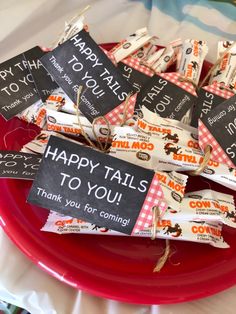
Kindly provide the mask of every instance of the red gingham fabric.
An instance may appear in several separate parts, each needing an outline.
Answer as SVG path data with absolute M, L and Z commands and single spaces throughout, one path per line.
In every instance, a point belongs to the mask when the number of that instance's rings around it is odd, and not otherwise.
M 158 205 L 160 212 L 161 216 L 163 215 L 167 207 L 167 203 L 164 200 L 164 196 L 163 192 L 156 175 L 154 175 L 154 176 L 149 189 L 138 218 L 132 232 L 132 235 L 142 230 L 151 226 L 153 222 L 153 216 L 152 209 L 153 207 Z
M 140 60 L 136 58 L 132 57 L 128 57 L 124 59 L 120 62 L 122 62 L 128 65 L 136 70 L 138 70 L 138 71 L 143 73 L 148 76 L 152 77 L 154 74 L 154 72 L 150 69 L 147 67 L 143 65 L 140 65 Z
M 224 86 L 219 83 L 216 83 L 203 87 L 204 90 L 209 91 L 209 92 L 219 96 L 225 99 L 228 99 L 232 97 L 233 95 L 234 97 L 234 93 L 224 89 L 220 89 L 220 86 Z
M 110 124 L 115 125 L 120 125 L 124 111 L 125 106 L 125 102 L 122 103 L 111 111 L 105 115 Z M 132 95 L 129 100 L 127 109 L 126 114 L 127 119 L 131 118 L 133 116 L 137 93 L 133 95 Z
M 179 81 L 180 73 L 175 72 L 172 72 L 168 73 L 159 73 L 158 75 L 169 81 L 174 84 L 180 87 L 189 93 L 195 96 L 197 96 L 194 86 L 190 83 L 186 82 L 183 82 Z
M 226 164 L 230 167 L 235 168 L 235 166 L 230 159 L 226 154 L 219 144 L 213 136 L 209 131 L 205 125 L 203 124 L 201 120 L 199 120 L 199 126 L 198 130 L 199 136 L 199 144 L 203 152 L 207 144 L 211 145 L 212 149 L 211 159 L 217 161 L 217 162 Z

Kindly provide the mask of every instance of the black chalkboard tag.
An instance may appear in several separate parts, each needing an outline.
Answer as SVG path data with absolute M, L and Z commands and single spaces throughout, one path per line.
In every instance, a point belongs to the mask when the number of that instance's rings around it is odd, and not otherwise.
M 38 156 L 34 154 L 24 153 L 16 151 L 0 151 L 0 178 L 9 178 L 22 179 L 33 180 L 38 169 L 41 161 L 41 156 Z
M 174 72 L 172 73 L 161 73 L 150 78 L 146 84 L 141 90 L 137 97 L 135 112 L 138 113 L 140 112 L 143 105 L 152 111 L 165 118 L 169 118 L 177 120 L 181 120 L 181 119 L 190 108 L 195 104 L 196 100 L 196 95 L 194 87 L 190 83 L 186 82 L 182 82 L 179 80 L 180 74 Z
M 213 84 L 211 85 L 205 86 L 199 90 L 197 91 L 198 97 L 196 103 L 193 109 L 191 124 L 192 126 L 197 127 L 198 127 L 198 119 L 202 119 L 205 116 L 212 110 L 225 100 L 233 96 L 234 94 L 228 90 L 223 88 L 220 84 Z
M 133 87 L 133 88 L 136 92 L 140 92 L 141 89 L 154 74 L 155 73 L 145 66 L 141 65 L 140 64 L 140 60 L 137 59 L 132 57 L 129 57 L 118 63 L 118 68 L 121 72 L 124 78 L 128 80 Z
M 222 102 L 222 103 L 212 110 L 205 116 L 199 121 L 199 143 L 203 151 L 206 145 L 211 145 L 212 149 L 211 159 L 223 163 L 227 164 L 229 167 L 236 168 L 236 95 Z
M 58 84 L 65 92 L 69 96 L 72 101 L 76 103 L 78 88 L 81 84 L 84 88 L 81 97 L 80 108 L 81 112 L 92 122 L 97 116 L 104 116 L 117 107 L 125 100 L 128 94 L 132 92 L 132 87 L 123 77 L 120 72 L 102 50 L 85 30 L 81 30 L 80 32 L 41 58 L 41 62 L 47 70 L 54 78 Z
M 27 67 L 27 63 L 24 57 L 24 54 L 20 54 L 0 64 L 0 113 L 7 121 L 39 100 L 41 100 L 37 92 L 32 76 L 29 71 Z
M 79 146 L 77 144 L 57 137 L 51 136 L 47 146 L 38 172 L 28 198 L 28 202 L 50 209 L 52 209 L 65 215 L 81 219 L 91 223 L 128 234 L 130 234 L 135 230 L 136 222 L 138 222 L 138 226 L 144 224 L 145 217 L 150 217 L 151 213 L 151 209 L 160 196 L 160 187 L 154 172 L 94 150 L 89 147 Z M 142 210 L 149 210 L 149 214 L 145 213 Z
M 48 97 L 58 86 L 50 74 L 46 71 L 41 62 L 39 59 L 46 53 L 38 46 L 36 46 L 31 49 L 25 52 L 24 51 L 25 60 L 26 58 L 28 68 L 33 77 L 35 85 L 42 101 L 45 102 Z

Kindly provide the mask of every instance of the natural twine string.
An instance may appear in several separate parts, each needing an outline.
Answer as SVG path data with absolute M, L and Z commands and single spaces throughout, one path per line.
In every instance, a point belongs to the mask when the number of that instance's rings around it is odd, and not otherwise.
M 225 90 L 234 94 L 236 94 L 236 90 L 226 87 L 228 86 L 222 85 L 219 87 L 219 89 L 224 90 Z
M 201 174 L 205 169 L 207 166 L 211 156 L 212 148 L 210 145 L 207 145 L 204 150 L 204 155 L 205 153 L 203 161 L 197 169 L 193 171 L 189 171 L 188 173 L 193 176 L 197 176 Z
M 76 114 L 79 126 L 80 126 L 81 132 L 81 133 L 87 141 L 93 148 L 97 148 L 93 142 L 91 141 L 86 132 L 85 132 L 79 116 L 79 112 L 80 98 L 83 87 L 81 86 L 79 86 L 77 94 L 76 110 Z
M 181 82 L 186 82 L 192 84 L 195 89 L 197 89 L 197 85 L 193 80 L 181 75 L 178 77 L 178 80 Z
M 160 211 L 158 207 L 159 206 L 155 206 L 152 208 L 153 218 L 151 230 L 151 238 L 153 241 L 156 237 L 157 224 L 160 219 Z
M 99 148 L 102 152 L 108 153 L 109 149 L 107 148 L 108 146 L 109 140 L 111 133 L 111 128 L 110 124 L 108 120 L 105 116 L 99 116 L 94 119 L 92 125 L 92 130 L 94 137 L 97 142 L 99 146 L 99 147 L 96 146 L 90 139 L 84 129 L 79 116 L 79 112 L 80 98 L 82 91 L 83 87 L 79 86 L 77 94 L 76 112 L 78 123 L 80 127 L 81 131 L 81 133 L 85 138 L 90 145 L 94 148 Z M 104 146 L 97 134 L 96 131 L 95 127 L 97 122 L 102 119 L 104 121 L 107 127 L 107 132 L 104 144 Z M 129 101 L 133 93 L 129 93 L 131 94 L 128 94 L 125 101 L 124 106 L 123 116 L 120 125 L 123 126 L 127 120 L 127 110 L 128 112 Z
M 167 261 L 170 255 L 170 241 L 171 240 L 167 239 L 165 240 L 165 244 L 166 244 L 164 253 L 159 259 L 157 262 L 156 266 L 154 267 L 153 272 L 160 272 L 160 271 L 163 267 Z
M 105 116 L 98 116 L 93 120 L 92 127 L 92 131 L 94 135 L 96 141 L 98 142 L 100 150 L 104 152 L 108 151 L 107 150 L 107 147 L 109 139 L 111 133 L 111 129 L 110 124 L 108 120 Z M 101 119 L 105 122 L 105 123 L 107 127 L 108 133 L 107 131 L 105 142 L 103 147 L 102 143 L 97 135 L 95 128 L 96 122 Z
M 80 11 L 79 12 L 79 13 L 71 18 L 67 23 L 68 25 L 74 22 L 74 20 L 78 18 L 82 15 L 87 11 L 89 10 L 91 6 L 89 5 L 88 5 Z M 63 37 L 64 33 L 65 35 L 65 30 L 61 31 L 57 37 L 57 39 L 53 41 L 51 45 L 50 46 L 51 48 L 55 48 L 53 47 L 58 46 L 59 43 Z
M 5 134 L 3 138 L 3 142 L 5 146 L 6 150 L 8 148 L 7 141 L 7 137 L 11 134 L 19 130 L 27 131 L 29 136 L 31 139 L 35 138 L 38 134 L 38 132 L 36 130 L 24 128 L 25 127 L 18 127 L 14 129 L 10 131 L 9 131 Z M 28 122 L 26 126 L 28 126 L 31 124 L 29 123 Z M 32 135 L 29 134 L 31 133 Z
M 99 145 L 100 150 L 107 153 L 109 151 L 107 147 L 108 146 L 109 138 L 111 134 L 111 128 L 110 124 L 108 120 L 105 116 L 100 116 L 95 118 L 92 124 L 92 130 L 95 138 Z M 104 146 L 103 147 L 102 143 L 96 133 L 95 127 L 97 120 L 98 122 L 101 118 L 105 123 L 107 127 L 108 132 L 107 133 Z M 122 119 L 120 125 L 121 126 L 123 126 L 127 120 L 127 115 L 128 111 L 129 101 L 132 95 L 132 93 L 129 93 L 126 98 L 124 104 L 124 109 Z
M 236 40 L 234 43 L 227 48 L 221 56 L 221 57 L 217 59 L 215 63 L 208 72 L 204 79 L 202 81 L 198 88 L 198 89 L 202 88 L 210 76 L 213 72 L 223 59 L 228 52 L 234 47 L 236 46 Z
M 159 258 L 154 269 L 153 268 L 153 272 L 159 272 L 163 267 L 168 259 L 170 252 L 170 244 L 168 238 L 166 241 L 166 245 L 164 254 Z M 161 217 L 159 208 L 157 207 L 159 206 L 155 206 L 152 208 L 153 216 L 153 220 L 151 230 L 151 238 L 153 241 L 156 237 L 157 225 Z
M 123 115 L 120 126 L 122 126 L 126 123 L 127 119 L 127 115 L 128 111 L 129 101 L 132 95 L 132 93 L 129 93 L 126 98 L 125 100 L 124 107 Z

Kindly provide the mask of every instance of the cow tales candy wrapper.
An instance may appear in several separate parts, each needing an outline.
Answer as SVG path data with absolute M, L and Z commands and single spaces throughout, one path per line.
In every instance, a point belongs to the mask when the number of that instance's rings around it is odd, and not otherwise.
M 187 182 L 188 176 L 178 173 L 174 171 L 166 173 L 166 172 L 157 171 L 156 174 L 164 195 L 164 199 L 170 208 L 177 210 L 176 209 L 176 208 L 180 209 L 181 204 L 185 193 L 185 189 Z
M 236 228 L 236 212 L 234 203 L 234 199 L 232 195 L 222 193 L 212 190 L 202 190 L 198 191 L 186 193 L 178 210 L 174 210 L 169 207 L 166 212 L 163 218 L 164 219 L 176 220 L 181 221 L 212 221 L 222 223 L 231 227 Z
M 189 171 L 198 169 L 204 158 L 203 153 L 199 150 L 174 143 L 170 141 L 166 141 L 161 138 L 149 136 L 136 132 L 131 127 L 116 127 L 114 130 L 115 136 L 114 136 L 110 152 L 111 155 L 117 158 L 125 160 L 145 168 L 157 171 L 159 170 L 164 171 Z M 236 190 L 236 170 L 218 162 L 217 161 L 209 160 L 208 165 L 200 175 L 203 176 L 211 180 L 221 184 L 234 190 Z
M 136 130 L 147 135 L 164 139 L 166 141 L 170 141 L 187 147 L 199 149 L 198 138 L 198 130 L 195 128 L 185 124 L 177 120 L 170 119 L 166 118 L 162 118 L 155 113 L 149 110 L 144 106 L 142 108 L 142 117 L 139 117 L 137 121 Z
M 219 83 L 223 84 L 227 86 L 230 85 L 231 82 L 234 77 L 235 73 L 236 65 L 236 47 L 235 42 L 231 41 L 220 41 L 218 44 L 218 52 L 217 59 L 222 58 L 221 62 L 217 65 L 215 69 L 212 73 L 210 80 L 210 84 L 215 83 Z M 228 53 L 226 50 L 229 49 Z
M 179 71 L 178 71 L 180 74 L 194 82 L 197 86 L 198 84 L 203 64 L 205 57 L 208 52 L 208 48 L 206 42 L 201 40 L 188 39 L 186 40 L 185 40 L 183 44 L 183 48 L 182 57 L 180 61 Z
M 222 236 L 222 224 L 214 222 L 202 222 L 200 223 L 192 221 L 184 221 L 180 222 L 173 220 L 162 220 L 157 223 L 156 237 L 160 239 L 181 240 L 209 244 L 218 248 L 229 248 L 229 245 L 224 240 Z M 125 234 L 102 227 L 95 224 L 88 223 L 81 220 L 62 215 L 51 210 L 45 224 L 41 230 L 48 232 L 52 232 L 60 234 L 68 234 L 72 233 L 77 234 L 108 235 L 119 236 L 126 236 Z M 151 229 L 146 229 L 132 235 L 138 237 L 151 237 Z
M 20 119 L 26 122 L 35 124 L 41 128 L 42 128 L 45 126 L 46 122 L 46 108 L 44 104 L 40 101 L 37 102 L 26 109 L 16 116 Z

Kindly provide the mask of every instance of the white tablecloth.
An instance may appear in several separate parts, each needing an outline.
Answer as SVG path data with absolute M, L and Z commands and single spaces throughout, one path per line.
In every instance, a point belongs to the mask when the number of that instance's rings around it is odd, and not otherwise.
M 236 13 L 236 7 L 228 4 L 210 1 L 179 0 L 167 1 L 162 0 L 150 1 L 118 0 L 114 1 L 102 0 L 93 1 L 59 0 L 20 0 L 10 0 L 6 1 L 0 0 L 0 18 L 1 22 L 0 33 L 0 62 L 36 45 L 50 46 L 62 29 L 65 20 L 73 16 L 82 8 L 88 4 L 93 6 L 87 14 L 87 21 L 90 27 L 90 32 L 97 42 L 113 42 L 125 37 L 140 27 L 147 26 L 152 33 L 160 36 L 160 44 L 165 44 L 178 37 L 187 38 L 192 38 L 196 37 L 208 41 L 210 49 L 207 59 L 211 61 L 215 59 L 217 39 L 235 39 L 236 27 L 235 17 Z M 47 314 L 51 313 L 66 314 L 80 313 L 85 314 L 114 314 L 119 313 L 126 314 L 162 313 L 160 314 L 172 313 L 176 314 L 181 313 L 223 313 L 228 314 L 235 313 L 236 301 L 236 286 L 209 298 L 177 305 L 146 306 L 126 304 L 110 300 L 102 299 L 74 289 L 54 279 L 31 263 L 9 240 L 0 227 L 0 299 L 20 306 L 35 314 Z

